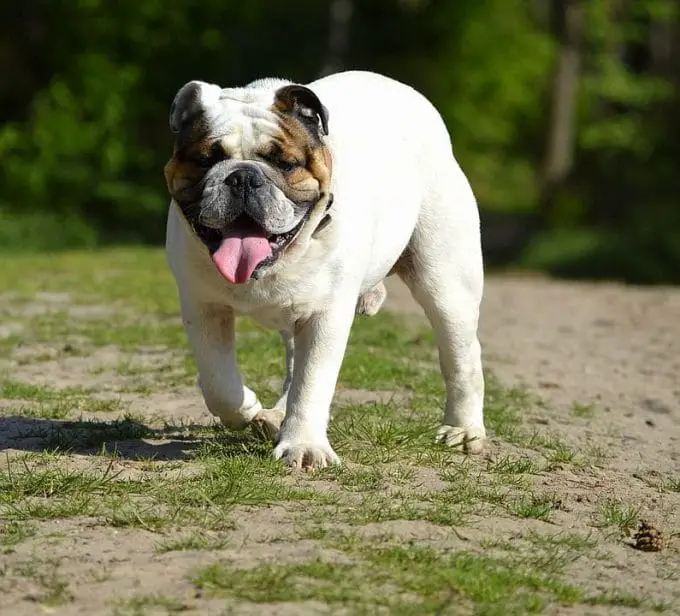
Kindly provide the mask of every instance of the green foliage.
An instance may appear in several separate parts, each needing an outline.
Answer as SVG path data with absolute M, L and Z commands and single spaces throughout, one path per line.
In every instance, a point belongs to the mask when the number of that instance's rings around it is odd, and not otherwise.
M 620 277 L 643 282 L 680 281 L 680 211 L 677 188 L 679 97 L 680 13 L 674 0 L 625 0 L 615 5 L 605 0 L 582 0 L 585 15 L 576 105 L 574 166 L 559 188 L 550 216 L 541 216 L 541 177 L 548 132 L 552 131 L 550 105 L 555 72 L 562 48 L 546 3 L 521 0 L 377 0 L 354 3 L 343 61 L 345 67 L 381 71 L 421 89 L 439 108 L 451 132 L 456 154 L 469 176 L 484 212 L 539 221 L 521 264 L 565 275 Z M 265 75 L 282 75 L 305 83 L 319 76 L 328 56 L 331 0 L 300 0 L 291 4 L 262 0 L 190 0 L 172 9 L 160 1 L 57 0 L 6 9 L 0 29 L 0 68 L 6 78 L 0 86 L 0 158 L 0 249 L 51 250 L 135 241 L 161 242 L 168 198 L 161 172 L 173 145 L 166 125 L 168 108 L 177 88 L 192 78 L 234 86 Z

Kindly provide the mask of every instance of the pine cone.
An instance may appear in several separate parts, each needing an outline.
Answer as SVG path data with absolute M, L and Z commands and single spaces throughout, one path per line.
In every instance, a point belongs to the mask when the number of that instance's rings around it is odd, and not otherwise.
M 665 539 L 662 532 L 646 522 L 644 520 L 639 526 L 634 536 L 635 541 L 634 548 L 643 551 L 661 551 L 665 546 Z

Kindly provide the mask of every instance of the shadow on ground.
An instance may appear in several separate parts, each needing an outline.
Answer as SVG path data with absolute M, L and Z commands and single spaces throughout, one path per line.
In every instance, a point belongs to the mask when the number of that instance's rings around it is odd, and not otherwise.
M 107 421 L 91 420 L 59 420 L 16 416 L 0 417 L 0 451 L 42 452 L 56 450 L 85 455 L 100 455 L 103 451 L 116 454 L 119 458 L 131 460 L 163 460 L 167 461 L 191 459 L 197 455 L 197 450 L 204 446 L 218 445 L 225 455 L 242 455 L 246 449 L 252 452 L 253 438 L 249 433 L 230 433 L 217 426 L 194 425 L 151 427 L 136 420 L 126 418 Z M 260 455 L 258 450 L 252 455 Z

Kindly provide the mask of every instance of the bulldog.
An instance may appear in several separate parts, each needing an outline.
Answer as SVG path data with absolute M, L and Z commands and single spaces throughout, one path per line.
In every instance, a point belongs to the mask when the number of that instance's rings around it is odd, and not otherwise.
M 451 140 L 440 114 L 424 96 L 402 83 L 374 73 L 353 71 L 335 74 L 305 85 L 278 79 L 260 79 L 244 87 L 227 88 L 191 80 L 179 90 L 171 106 L 169 127 L 175 136 L 174 151 L 164 171 L 171 198 L 166 237 L 167 259 L 177 285 L 184 328 L 198 365 L 200 387 L 208 410 L 226 427 L 238 430 L 253 424 L 274 438 L 274 456 L 295 468 L 317 468 L 340 462 L 327 437 L 330 407 L 355 313 L 375 314 L 385 298 L 384 278 L 397 273 L 423 308 L 435 332 L 447 399 L 437 440 L 473 454 L 482 451 L 485 435 L 483 412 L 484 385 L 477 328 L 484 284 L 478 209 L 470 184 L 453 155 Z M 280 332 L 285 348 L 286 377 L 281 398 L 273 409 L 264 410 L 255 393 L 243 383 L 235 352 L 235 318 L 244 314 Z

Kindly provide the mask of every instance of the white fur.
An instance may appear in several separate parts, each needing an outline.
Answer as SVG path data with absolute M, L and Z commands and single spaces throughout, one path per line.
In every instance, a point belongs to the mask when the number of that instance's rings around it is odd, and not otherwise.
M 266 276 L 243 285 L 231 285 L 220 276 L 202 243 L 194 236 L 176 204 L 170 206 L 167 230 L 167 256 L 179 289 L 183 322 L 199 366 L 200 384 L 208 409 L 227 426 L 240 429 L 263 414 L 255 394 L 242 383 L 234 351 L 234 315 L 247 314 L 267 326 L 282 331 L 287 342 L 287 384 L 277 409 L 285 413 L 274 454 L 292 466 L 322 466 L 339 461 L 327 438 L 329 410 L 359 296 L 380 284 L 407 246 L 413 255 L 414 271 L 405 281 L 425 311 L 435 331 L 447 393 L 443 423 L 437 438 L 450 445 L 462 445 L 471 453 L 481 450 L 485 434 L 482 411 L 484 387 L 477 327 L 483 284 L 483 272 L 477 204 L 467 180 L 454 158 L 448 133 L 439 113 L 422 95 L 402 84 L 382 76 L 365 72 L 344 72 L 309 84 L 329 111 L 329 146 L 332 154 L 334 203 L 332 221 L 293 263 L 283 258 Z M 256 82 L 258 95 L 234 97 L 271 105 L 275 89 L 285 82 L 272 81 L 267 94 L 267 81 Z M 238 113 L 233 122 L 251 123 L 250 114 Z M 238 131 L 245 136 L 254 131 Z

